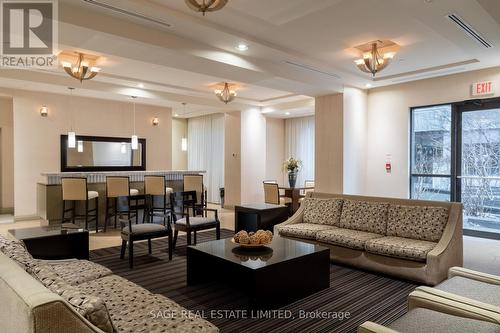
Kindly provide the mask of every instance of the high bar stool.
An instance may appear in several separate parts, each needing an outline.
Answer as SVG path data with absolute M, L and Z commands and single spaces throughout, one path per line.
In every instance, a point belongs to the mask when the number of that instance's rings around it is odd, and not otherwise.
M 88 229 L 88 222 L 95 221 L 96 234 L 98 231 L 98 220 L 99 214 L 98 209 L 99 205 L 98 198 L 99 200 L 99 195 L 97 191 L 88 191 L 87 184 L 87 179 L 83 177 L 68 177 L 66 178 L 62 178 L 62 196 L 63 202 L 61 223 L 63 224 L 67 221 L 71 221 L 72 224 L 75 224 L 76 219 L 84 218 L 85 222 L 85 229 Z M 85 215 L 76 215 L 76 203 L 81 201 L 85 202 Z M 94 208 L 89 210 L 89 203 L 92 199 L 94 202 Z M 66 202 L 70 202 L 73 204 L 68 208 L 66 208 Z M 71 212 L 71 216 L 66 219 L 66 213 Z
M 109 219 L 114 217 L 114 225 L 116 230 L 117 224 L 117 217 L 126 214 L 128 219 L 130 220 L 132 216 L 136 218 L 136 224 L 138 219 L 137 204 L 133 208 L 131 205 L 131 199 L 139 194 L 138 189 L 130 189 L 130 182 L 129 177 L 121 176 L 106 176 L 106 214 L 104 226 L 104 231 L 106 231 Z M 126 210 L 119 210 L 118 203 L 119 198 L 127 198 L 127 206 Z
M 155 215 L 163 218 L 164 222 L 167 216 L 167 211 L 170 210 L 170 196 L 173 192 L 172 188 L 166 186 L 165 177 L 163 176 L 144 176 L 144 192 L 147 197 L 148 202 L 147 207 L 149 222 L 153 224 L 153 218 Z M 155 206 L 155 197 L 162 197 L 162 206 Z

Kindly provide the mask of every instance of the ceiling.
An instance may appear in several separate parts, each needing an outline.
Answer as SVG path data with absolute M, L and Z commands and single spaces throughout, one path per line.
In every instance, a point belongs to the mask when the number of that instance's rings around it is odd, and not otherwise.
M 365 88 L 369 84 L 374 87 L 500 65 L 500 0 L 232 0 L 220 11 L 208 13 L 204 16 L 189 9 L 182 0 L 59 0 L 59 49 L 83 51 L 101 56 L 102 73 L 76 90 L 78 94 L 121 100 L 132 94 L 139 96 L 143 103 L 169 106 L 184 117 L 216 112 L 260 108 L 267 116 L 290 117 L 312 114 L 314 108 L 312 97 L 340 91 L 346 86 Z M 62 93 L 68 85 L 79 85 L 59 68 L 54 70 L 22 71 L 0 70 L 1 86 L 20 86 Z M 354 46 L 377 40 L 393 40 L 401 46 L 393 62 L 374 79 L 356 68 L 352 60 L 359 55 Z M 213 94 L 214 87 L 225 80 L 238 86 L 238 98 L 225 106 Z M 494 46 L 486 48 L 470 37 L 447 18 L 449 14 L 457 14 Z M 241 41 L 249 45 L 248 51 L 238 51 L 235 47 Z M 185 109 L 181 105 L 182 101 L 188 103 Z

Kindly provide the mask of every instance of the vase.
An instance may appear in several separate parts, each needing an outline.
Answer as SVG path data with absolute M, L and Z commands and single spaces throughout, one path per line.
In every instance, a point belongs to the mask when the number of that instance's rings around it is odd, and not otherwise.
M 294 188 L 296 184 L 297 176 L 297 172 L 295 171 L 289 171 L 288 175 L 289 185 L 292 188 Z

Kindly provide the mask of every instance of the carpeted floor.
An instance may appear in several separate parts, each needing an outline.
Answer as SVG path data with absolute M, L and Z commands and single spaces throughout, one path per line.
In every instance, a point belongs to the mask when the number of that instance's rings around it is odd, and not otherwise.
M 244 293 L 217 282 L 190 287 L 186 286 L 186 237 L 180 237 L 172 261 L 168 261 L 166 240 L 162 239 L 153 241 L 153 256 L 147 255 L 147 242 L 138 243 L 134 246 L 135 258 L 135 266 L 133 270 L 129 270 L 127 257 L 123 260 L 119 259 L 119 246 L 91 251 L 91 260 L 110 268 L 114 273 L 138 284 L 152 292 L 164 295 L 197 314 L 205 316 L 224 332 L 355 332 L 358 326 L 366 320 L 374 321 L 382 324 L 391 322 L 403 315 L 407 310 L 407 296 L 417 286 L 411 283 L 336 265 L 331 265 L 330 276 L 330 288 L 288 305 L 275 312 L 252 313 L 239 311 L 225 312 L 225 310 L 243 310 L 247 308 L 248 300 Z M 209 231 L 198 234 L 198 243 L 215 239 L 215 232 Z M 226 239 L 234 234 L 228 230 L 221 230 L 221 236 Z M 261 318 L 266 315 L 274 318 Z M 286 318 L 275 318 L 280 315 Z M 325 315 L 325 319 L 317 318 Z

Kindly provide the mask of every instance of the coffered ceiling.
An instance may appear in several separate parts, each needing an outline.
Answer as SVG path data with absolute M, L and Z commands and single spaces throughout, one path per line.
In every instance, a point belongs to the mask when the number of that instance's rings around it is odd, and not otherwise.
M 267 110 L 266 114 L 282 117 L 304 115 L 312 112 L 312 97 L 342 90 L 345 85 L 365 88 L 368 83 L 375 87 L 481 68 L 500 66 L 500 8 L 497 0 L 232 0 L 220 11 L 208 13 L 204 16 L 189 9 L 182 0 L 59 0 L 59 50 L 78 50 L 101 55 L 102 73 L 91 81 L 84 83 L 80 93 L 122 100 L 132 93 L 140 96 L 143 102 L 180 108 L 181 102 L 188 102 L 187 116 L 226 110 L 239 110 L 256 107 Z M 352 60 L 360 54 L 353 47 L 376 39 L 393 41 L 401 46 L 392 64 L 374 79 L 356 68 Z M 18 85 L 23 82 L 55 92 L 64 91 L 66 86 L 77 84 L 60 69 L 50 71 L 23 71 L 1 70 L 2 85 Z M 219 102 L 213 94 L 214 86 L 226 80 L 238 85 L 238 98 L 227 106 Z M 486 48 L 468 35 L 448 18 L 450 14 L 456 14 L 494 47 Z M 250 47 L 245 52 L 234 47 L 242 41 Z

